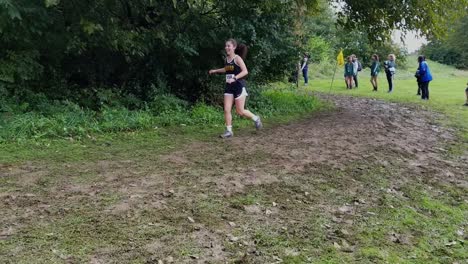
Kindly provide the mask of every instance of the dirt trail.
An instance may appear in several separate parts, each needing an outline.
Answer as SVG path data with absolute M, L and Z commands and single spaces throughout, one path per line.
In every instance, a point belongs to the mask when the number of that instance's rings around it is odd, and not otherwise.
M 468 157 L 448 158 L 446 147 L 455 143 L 454 131 L 437 125 L 434 121 L 442 116 L 431 113 L 377 100 L 345 97 L 331 97 L 337 107 L 336 111 L 316 114 L 299 122 L 266 129 L 257 134 L 242 133 L 231 140 L 194 143 L 180 150 L 153 158 L 149 150 L 147 160 L 101 161 L 93 163 L 65 164 L 60 168 L 52 169 L 40 164 L 27 164 L 18 168 L 0 167 L 0 175 L 15 183 L 14 191 L 0 194 L 0 240 L 5 242 L 2 253 L 12 258 L 22 251 L 19 260 L 41 256 L 43 250 L 70 263 L 88 262 L 92 263 L 125 262 L 136 259 L 149 263 L 160 261 L 180 263 L 223 263 L 236 260 L 240 263 L 270 263 L 278 261 L 279 257 L 305 255 L 312 236 L 316 237 L 318 245 L 339 243 L 343 238 L 335 234 L 337 229 L 347 228 L 352 235 L 364 212 L 378 207 L 384 192 L 402 196 L 406 185 L 417 184 L 441 191 L 447 185 L 467 191 Z M 91 229 L 72 247 L 62 247 L 60 253 L 49 248 L 73 239 L 75 234 L 66 230 L 78 215 L 93 221 L 83 220 L 73 227 L 75 231 L 81 228 Z M 290 243 L 281 250 L 265 241 L 282 234 L 288 233 L 297 243 Z M 35 240 L 27 236 L 33 232 L 44 244 L 40 247 L 27 244 Z M 361 246 L 358 241 L 348 246 L 354 251 Z M 115 234 L 105 233 L 108 226 L 116 229 Z M 44 238 L 44 233 L 64 233 Z M 53 175 L 52 180 L 45 181 L 44 176 Z M 311 219 L 320 219 L 321 223 L 310 223 Z M 76 180 L 86 176 L 90 177 L 89 181 Z

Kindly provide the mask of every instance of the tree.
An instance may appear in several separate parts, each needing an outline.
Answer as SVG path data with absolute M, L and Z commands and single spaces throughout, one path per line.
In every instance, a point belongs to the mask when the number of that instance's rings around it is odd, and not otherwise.
M 445 35 L 446 29 L 445 25 L 453 21 L 455 17 L 463 15 L 467 12 L 468 0 L 420 0 L 416 1 L 396 0 L 391 1 L 375 0 L 330 0 L 338 10 L 338 23 L 348 30 L 364 30 L 369 33 L 370 38 L 384 41 L 389 39 L 391 31 L 395 29 L 401 30 L 404 33 L 413 30 L 418 30 L 422 36 L 430 37 L 440 37 Z
M 394 5 L 372 0 L 273 0 L 269 1 L 231 0 L 137 0 L 131 1 L 111 0 L 64 1 L 58 0 L 0 0 L 0 93 L 22 100 L 28 100 L 29 96 L 43 94 L 52 99 L 68 99 L 78 101 L 84 106 L 100 107 L 99 94 L 111 90 L 115 93 L 150 102 L 156 94 L 171 93 L 187 100 L 194 101 L 219 93 L 219 79 L 210 78 L 206 73 L 210 68 L 222 65 L 224 40 L 234 37 L 247 44 L 250 50 L 247 60 L 251 82 L 264 82 L 282 79 L 297 59 L 298 51 L 305 48 L 311 34 L 306 24 L 310 17 L 322 15 L 331 16 L 323 11 L 327 3 L 340 4 L 338 23 L 346 28 L 368 28 L 368 39 L 386 35 L 392 29 L 420 29 L 423 35 L 436 35 L 441 32 L 436 23 L 445 17 L 449 19 L 453 15 L 449 8 L 459 7 L 468 0 L 431 0 L 434 4 L 428 5 L 429 0 L 415 1 L 392 1 Z M 333 31 L 322 27 L 323 40 L 333 36 Z M 422 17 L 418 16 L 422 10 L 429 15 Z
M 468 14 L 458 21 L 450 28 L 453 29 L 449 31 L 447 37 L 438 39 L 432 39 L 427 45 L 422 48 L 421 52 L 431 59 L 445 64 L 453 65 L 458 68 L 463 69 L 468 69 L 468 31 L 466 30 L 468 27 Z

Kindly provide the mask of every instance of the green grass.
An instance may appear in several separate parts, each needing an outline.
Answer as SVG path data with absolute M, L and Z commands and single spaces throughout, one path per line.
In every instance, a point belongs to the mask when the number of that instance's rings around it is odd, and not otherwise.
M 466 100 L 465 91 L 468 80 L 468 72 L 455 69 L 454 67 L 449 66 L 430 61 L 428 63 L 434 78 L 429 87 L 430 93 L 430 101 L 422 101 L 420 96 L 416 96 L 417 88 L 417 84 L 414 76 L 417 66 L 416 57 L 412 56 L 408 58 L 408 70 L 398 70 L 395 79 L 394 91 L 390 94 L 387 93 L 388 89 L 385 73 L 380 73 L 379 78 L 379 92 L 372 92 L 372 86 L 370 83 L 370 75 L 368 67 L 359 73 L 359 89 L 347 90 L 343 79 L 341 67 L 337 70 L 334 82 L 331 88 L 331 78 L 319 80 L 312 80 L 308 89 L 328 93 L 376 98 L 396 102 L 413 104 L 425 109 L 438 111 L 447 115 L 450 119 L 441 121 L 458 129 L 466 144 L 468 141 L 468 107 L 463 106 Z
M 63 132 L 63 120 L 32 114 L 27 114 L 19 117 L 20 122 L 25 122 L 24 126 L 19 125 L 18 121 L 13 122 L 14 126 L 1 128 L 5 136 L 15 141 L 0 141 L 0 162 L 9 163 L 39 160 L 52 160 L 56 162 L 79 161 L 137 157 L 144 154 L 148 148 L 152 148 L 155 154 L 170 150 L 194 140 L 211 140 L 224 130 L 224 120 L 222 108 L 210 106 L 200 103 L 195 105 L 192 109 L 153 116 L 149 112 L 112 109 L 105 110 L 100 121 L 93 119 L 91 113 L 81 122 L 68 124 L 74 129 L 69 129 L 70 136 L 65 136 L 68 132 Z M 309 93 L 305 93 L 292 90 L 290 86 L 283 86 L 279 89 L 269 89 L 252 95 L 247 107 L 253 108 L 255 112 L 268 120 L 268 124 L 273 125 L 299 119 L 305 115 L 317 111 L 329 109 L 330 105 L 320 101 Z M 243 129 L 252 126 L 251 121 L 239 117 L 233 112 L 234 130 Z M 82 109 L 77 112 L 78 116 L 82 116 Z M 35 122 L 40 122 L 41 126 L 36 126 Z M 79 130 L 78 134 L 70 132 Z M 172 121 L 165 121 L 166 117 Z M 75 116 L 74 112 L 68 115 Z

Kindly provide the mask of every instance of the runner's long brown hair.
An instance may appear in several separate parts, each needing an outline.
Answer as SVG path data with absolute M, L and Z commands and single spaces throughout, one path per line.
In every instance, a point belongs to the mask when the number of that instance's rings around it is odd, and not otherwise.
M 234 39 L 229 39 L 225 42 L 230 42 L 235 48 L 235 54 L 236 54 L 242 58 L 244 60 L 245 60 L 248 52 L 248 49 L 246 45 L 241 43 L 242 44 L 238 44 L 236 40 Z

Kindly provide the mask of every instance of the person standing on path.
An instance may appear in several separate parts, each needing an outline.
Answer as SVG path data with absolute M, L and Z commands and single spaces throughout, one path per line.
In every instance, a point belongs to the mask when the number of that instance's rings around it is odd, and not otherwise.
M 384 66 L 387 79 L 389 87 L 389 89 L 388 93 L 389 93 L 393 92 L 394 84 L 394 77 L 396 70 L 396 58 L 394 54 L 390 54 L 388 57 L 388 60 L 384 62 Z
M 353 87 L 354 68 L 351 55 L 347 58 L 348 60 L 349 61 L 345 64 L 344 69 L 344 75 L 347 87 L 347 89 L 352 89 Z
M 378 91 L 378 75 L 380 71 L 380 66 L 379 57 L 377 54 L 373 54 L 375 55 L 372 55 L 371 75 L 371 83 L 373 86 L 373 91 Z
M 417 92 L 417 96 L 420 96 L 421 94 L 421 77 L 419 71 L 419 65 L 418 68 L 415 74 L 415 75 L 417 82 L 418 88 Z
M 421 99 L 425 100 L 429 100 L 429 82 L 433 80 L 433 78 L 428 65 L 424 56 L 420 55 L 418 58 L 419 67 L 418 70 L 420 78 L 421 86 Z
M 467 82 L 467 86 L 465 90 L 466 100 L 466 104 L 465 102 L 464 106 L 468 106 L 468 84 Z
M 354 74 L 353 78 L 355 86 L 355 88 L 358 88 L 358 72 L 362 70 L 362 66 L 358 59 L 356 55 L 353 54 L 352 56 L 353 66 Z
M 303 59 L 301 61 L 301 70 L 304 78 L 305 86 L 309 85 L 308 84 L 308 69 L 309 59 L 310 57 L 308 53 L 304 53 Z
M 247 54 L 247 46 L 243 44 L 238 45 L 237 41 L 233 39 L 230 39 L 225 42 L 225 50 L 227 55 L 224 68 L 210 70 L 208 74 L 225 73 L 226 75 L 226 82 L 224 96 L 224 112 L 226 127 L 225 133 L 221 135 L 221 138 L 228 138 L 233 137 L 232 122 L 232 115 L 231 113 L 234 102 L 235 104 L 237 114 L 243 117 L 251 119 L 254 122 L 256 129 L 262 128 L 262 123 L 260 117 L 245 109 L 246 98 L 248 95 L 246 89 L 246 83 L 245 78 L 248 74 L 247 68 L 244 62 Z

